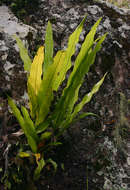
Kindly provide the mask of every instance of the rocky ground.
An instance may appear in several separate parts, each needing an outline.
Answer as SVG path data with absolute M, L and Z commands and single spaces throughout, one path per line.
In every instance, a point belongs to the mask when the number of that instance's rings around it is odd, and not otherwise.
M 64 145 L 53 153 L 52 156 L 59 166 L 58 170 L 55 175 L 47 171 L 43 173 L 40 180 L 36 185 L 39 190 L 43 189 L 60 190 L 87 190 L 128 190 L 130 187 L 129 181 L 130 175 L 130 167 L 129 158 L 130 154 L 129 130 L 130 123 L 129 114 L 129 106 L 127 101 L 123 96 L 119 96 L 119 93 L 123 93 L 128 100 L 130 97 L 130 51 L 130 10 L 126 9 L 120 9 L 112 5 L 102 1 L 98 2 L 93 1 L 51 0 L 41 0 L 38 6 L 34 12 L 24 16 L 22 22 L 11 13 L 6 6 L 0 6 L 0 96 L 0 156 L 0 165 L 1 189 L 4 189 L 5 184 L 3 182 L 7 179 L 7 184 L 11 181 L 13 185 L 11 189 L 23 189 L 18 177 L 12 182 L 10 179 L 12 174 L 12 167 L 14 170 L 13 175 L 16 175 L 14 158 L 20 145 L 15 146 L 18 139 L 14 139 L 11 134 L 19 129 L 16 120 L 9 115 L 7 103 L 6 93 L 10 94 L 18 103 L 26 103 L 27 99 L 26 92 L 26 74 L 23 69 L 23 64 L 20 59 L 18 49 L 14 40 L 11 34 L 17 34 L 22 39 L 29 50 L 32 57 L 33 57 L 38 46 L 44 43 L 45 32 L 47 21 L 51 21 L 54 33 L 55 51 L 66 47 L 68 37 L 74 30 L 81 21 L 83 17 L 87 14 L 87 18 L 84 29 L 80 38 L 80 43 L 77 44 L 77 53 L 80 48 L 85 36 L 99 17 L 103 17 L 98 29 L 97 35 L 101 35 L 108 31 L 107 37 L 100 52 L 97 56 L 96 61 L 90 72 L 86 77 L 83 87 L 80 91 L 80 98 L 102 77 L 105 72 L 109 72 L 102 87 L 90 104 L 84 107 L 84 111 L 91 111 L 100 115 L 100 119 L 90 118 L 86 118 L 70 128 L 68 132 L 64 135 Z M 8 178 L 2 178 L 3 173 L 8 171 Z M 122 132 L 125 128 L 127 132 Z M 23 21 L 26 25 L 22 23 Z M 123 141 L 121 141 L 121 136 Z
M 124 8 L 130 8 L 129 0 L 103 0 L 109 3 L 111 3 L 121 8 L 123 7 Z

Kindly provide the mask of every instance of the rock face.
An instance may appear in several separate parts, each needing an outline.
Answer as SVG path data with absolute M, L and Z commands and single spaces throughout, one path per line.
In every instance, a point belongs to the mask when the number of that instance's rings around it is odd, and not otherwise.
M 90 72 L 86 77 L 87 81 L 85 80 L 84 86 L 81 90 L 81 97 L 89 89 L 90 89 L 97 80 L 102 77 L 105 72 L 108 72 L 106 79 L 99 93 L 96 95 L 94 100 L 90 103 L 89 108 L 85 106 L 84 111 L 90 111 L 97 112 L 102 118 L 103 122 L 114 120 L 116 126 L 116 122 L 119 118 L 119 102 L 118 97 L 120 92 L 124 93 L 127 98 L 130 98 L 130 48 L 130 10 L 118 8 L 102 1 L 99 2 L 87 1 L 83 3 L 83 1 L 57 0 L 41 0 L 39 7 L 39 11 L 34 14 L 36 15 L 29 15 L 29 18 L 31 27 L 26 25 L 22 25 L 17 22 L 18 20 L 9 12 L 8 8 L 4 6 L 0 7 L 0 81 L 1 91 L 4 89 L 10 90 L 12 94 L 16 98 L 23 95 L 25 86 L 25 77 L 22 64 L 20 60 L 13 40 L 11 35 L 18 32 L 20 37 L 26 39 L 28 32 L 37 30 L 42 39 L 45 34 L 45 27 L 48 20 L 50 20 L 53 28 L 55 45 L 56 49 L 66 48 L 68 37 L 74 30 L 81 21 L 83 17 L 87 14 L 87 19 L 82 33 L 80 37 L 80 41 L 76 48 L 78 52 L 85 37 L 85 36 L 91 28 L 94 23 L 101 17 L 103 17 L 97 31 L 98 36 L 108 32 L 107 38 L 103 44 L 102 50 L 98 53 L 95 64 L 92 68 Z M 111 176 L 113 183 L 108 186 L 109 181 L 107 175 L 104 175 L 106 180 L 104 185 L 104 189 L 108 189 L 119 190 L 122 184 L 122 176 L 119 170 L 117 170 L 117 163 L 113 163 L 116 171 L 115 177 Z M 87 143 L 85 127 L 82 132 L 83 136 L 82 140 L 80 139 L 79 145 L 84 145 Z M 110 141 L 105 139 L 104 146 L 110 146 Z M 81 155 L 86 155 L 85 149 L 78 154 Z M 1 100 L 3 100 L 3 93 L 1 92 Z M 87 125 L 86 121 L 84 121 L 83 126 Z M 107 130 L 104 124 L 103 125 L 106 131 Z M 118 176 L 118 180 L 114 179 Z M 21 84 L 23 89 L 21 91 Z M 123 175 L 127 178 L 126 174 Z M 114 157 L 110 158 L 114 160 Z M 112 143 L 111 147 L 114 146 Z
M 12 90 L 18 87 L 18 85 L 15 85 L 16 80 L 17 76 L 21 78 L 23 74 L 20 73 L 22 69 L 22 71 L 23 71 L 21 62 L 19 56 L 18 48 L 14 39 L 13 40 L 13 35 L 15 34 L 19 36 L 22 40 L 23 39 L 26 44 L 26 39 L 28 35 L 29 32 L 32 32 L 34 35 L 35 37 L 36 31 L 36 30 L 30 26 L 24 24 L 18 21 L 18 20 L 8 8 L 9 7 L 4 6 L 0 6 L 0 74 L 1 72 L 0 79 L 0 90 L 1 96 L 4 96 L 4 92 Z M 11 82 L 14 81 L 14 84 Z M 21 81 L 20 79 L 19 83 Z
M 18 22 L 18 18 L 16 18 L 8 8 L 9 7 L 4 6 L 0 6 L 0 32 L 5 33 L 10 36 L 13 36 L 11 35 L 16 34 L 20 36 L 18 37 L 25 38 L 27 36 L 29 31 L 34 31 L 34 29 L 29 26 L 25 25 L 22 23 Z

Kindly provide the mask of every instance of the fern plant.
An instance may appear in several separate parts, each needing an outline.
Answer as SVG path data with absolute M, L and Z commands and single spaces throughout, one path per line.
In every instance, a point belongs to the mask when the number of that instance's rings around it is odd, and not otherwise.
M 79 90 L 83 82 L 85 74 L 89 71 L 90 67 L 95 61 L 96 54 L 101 48 L 101 43 L 105 40 L 107 33 L 95 40 L 94 38 L 95 36 L 96 30 L 101 20 L 101 18 L 95 23 L 91 30 L 86 37 L 83 43 L 79 53 L 75 61 L 73 69 L 70 75 L 66 86 L 63 90 L 61 96 L 58 100 L 57 104 L 53 107 L 53 111 L 50 111 L 51 106 L 54 99 L 54 92 L 57 92 L 60 86 L 64 80 L 67 72 L 72 66 L 71 62 L 71 58 L 75 52 L 75 47 L 79 40 L 86 17 L 85 17 L 75 31 L 70 35 L 67 49 L 56 52 L 58 53 L 53 57 L 53 37 L 51 24 L 49 21 L 47 26 L 45 38 L 45 47 L 41 46 L 38 51 L 32 62 L 28 55 L 27 51 L 23 45 L 21 40 L 16 36 L 15 37 L 20 50 L 20 55 L 24 63 L 24 68 L 28 73 L 27 90 L 29 98 L 29 110 L 22 105 L 20 111 L 14 102 L 11 97 L 8 97 L 8 103 L 11 108 L 13 113 L 17 119 L 26 137 L 29 145 L 32 149 L 33 155 L 35 155 L 38 166 L 39 167 L 35 170 L 34 177 L 36 180 L 39 176 L 40 172 L 45 165 L 44 154 L 45 150 L 54 146 L 61 144 L 58 140 L 65 130 L 74 122 L 78 119 L 85 117 L 93 113 L 87 113 L 79 114 L 80 110 L 82 110 L 83 106 L 89 102 L 94 94 L 98 91 L 104 80 L 106 73 L 103 77 L 97 84 L 95 84 L 91 91 L 85 95 L 80 103 L 76 104 L 78 100 Z M 27 157 L 31 155 L 26 152 L 21 152 L 19 155 L 22 157 Z M 54 162 L 50 159 L 49 160 L 54 166 Z

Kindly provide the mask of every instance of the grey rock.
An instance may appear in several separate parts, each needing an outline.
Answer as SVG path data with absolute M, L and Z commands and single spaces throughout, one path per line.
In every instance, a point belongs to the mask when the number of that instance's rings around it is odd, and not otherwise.
M 24 43 L 28 48 L 28 43 L 26 39 L 30 31 L 32 34 L 34 40 L 36 36 L 36 29 L 35 29 L 32 27 L 24 24 L 18 20 L 10 10 L 8 7 L 4 6 L 0 6 L 0 69 L 1 73 L 0 78 L 0 85 L 3 90 L 7 91 L 11 89 L 12 94 L 14 93 L 16 94 L 14 88 L 15 88 L 17 92 L 17 88 L 18 89 L 20 85 L 18 84 L 19 82 L 22 83 L 21 81 L 23 80 L 23 88 L 21 87 L 22 90 L 16 95 L 20 96 L 24 93 L 25 84 L 27 84 L 24 81 L 25 78 L 22 76 L 24 75 L 23 64 L 19 56 L 19 50 L 16 44 L 16 42 L 13 38 L 14 33 L 15 34 L 21 38 L 24 42 Z M 16 78 L 19 78 L 20 80 L 19 79 L 16 83 Z M 4 84 L 3 82 L 4 80 Z M 13 80 L 13 84 L 12 82 Z
M 125 23 L 123 25 L 118 28 L 118 30 L 123 38 L 127 38 L 128 36 L 127 32 L 128 34 L 130 30 L 130 26 Z
M 0 51 L 4 51 L 8 50 L 8 47 L 6 47 L 5 42 L 4 40 L 0 40 Z
M 127 148 L 128 156 L 130 156 L 130 142 L 127 142 Z
M 70 24 L 70 29 L 75 29 L 77 25 L 76 23 L 72 23 L 74 24 Z
M 67 15 L 70 20 L 75 20 L 80 18 L 80 16 L 78 12 L 78 10 L 77 12 L 74 8 L 70 8 L 72 9 L 68 10 Z
M 103 188 L 104 190 L 111 189 L 112 188 L 112 184 L 110 180 L 106 178 L 105 177 L 105 182 Z
M 130 168 L 130 157 L 127 157 L 127 163 Z
M 33 31 L 35 30 L 31 27 L 26 25 L 19 22 L 18 23 L 18 19 L 12 14 L 8 8 L 9 7 L 4 6 L 0 6 L 0 30 L 6 33 L 11 36 L 15 34 L 19 35 L 19 37 L 23 38 L 27 36 L 27 35 L 30 30 Z
M 111 26 L 110 21 L 107 17 L 103 23 L 103 27 L 110 30 L 111 28 Z
M 94 6 L 88 6 L 88 8 L 87 9 L 90 14 L 95 15 L 101 13 L 103 13 L 102 9 L 98 6 L 96 5 L 92 5 Z
M 11 70 L 15 65 L 16 64 L 12 64 L 8 61 L 6 61 L 5 65 L 4 63 L 4 68 L 6 72 L 10 75 L 12 74 Z

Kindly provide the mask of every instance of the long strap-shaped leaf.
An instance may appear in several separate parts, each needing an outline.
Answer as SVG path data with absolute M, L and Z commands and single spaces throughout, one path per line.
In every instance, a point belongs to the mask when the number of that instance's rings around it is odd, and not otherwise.
M 30 117 L 28 112 L 26 108 L 23 106 L 22 105 L 21 109 L 24 119 L 25 123 L 26 121 L 27 127 L 27 131 L 29 135 L 30 133 L 30 136 L 32 136 L 33 140 L 34 138 L 37 143 L 39 140 L 39 138 L 36 132 L 34 124 Z
M 83 43 L 80 51 L 76 59 L 74 66 L 74 68 L 68 80 L 67 86 L 69 86 L 69 84 L 70 84 L 73 77 L 73 76 L 81 63 L 83 64 L 83 61 L 86 56 L 87 58 L 87 55 L 90 50 L 90 49 L 92 46 L 94 42 L 94 37 L 98 26 L 101 20 L 101 17 L 94 25 L 90 31 L 87 35 Z
M 71 115 L 69 123 L 71 123 L 76 116 L 78 112 L 82 110 L 83 106 L 89 102 L 90 102 L 90 101 L 95 93 L 98 92 L 99 89 L 103 82 L 105 78 L 106 74 L 105 74 L 101 80 L 97 83 L 96 83 L 92 89 L 89 93 L 85 95 L 81 102 L 76 106 L 72 114 Z
M 28 93 L 30 102 L 29 102 L 31 114 L 32 117 L 34 118 L 36 114 L 36 110 L 38 105 L 37 99 L 37 95 L 41 84 L 42 68 L 43 63 L 44 59 L 44 47 L 42 46 L 38 49 L 37 54 L 36 56 L 35 56 L 31 66 L 30 73 L 27 84 L 28 88 Z
M 66 51 L 58 51 L 55 57 L 54 58 L 54 62 L 52 68 L 52 70 L 54 70 L 53 84 L 52 87 L 54 91 L 57 91 L 60 85 L 64 79 L 63 76 L 64 74 L 65 76 L 66 72 L 65 74 L 66 70 L 64 70 L 65 66 L 65 61 Z
M 83 25 L 85 21 L 87 16 L 85 16 L 81 23 L 79 25 L 74 32 L 70 35 L 68 43 L 68 46 L 66 50 L 66 56 L 64 62 L 64 66 L 60 72 L 60 77 L 62 82 L 65 78 L 66 72 L 70 69 L 71 65 L 71 58 L 74 54 L 75 52 L 76 44 L 78 43 L 80 34 L 81 34 L 83 27 Z
M 88 71 L 90 67 L 93 63 L 95 59 L 96 53 L 100 48 L 101 44 L 105 38 L 105 36 L 103 36 L 100 41 L 101 42 L 98 42 L 93 52 L 91 48 L 93 44 L 94 35 L 96 31 L 96 27 L 97 27 L 100 21 L 100 19 L 94 26 L 92 31 L 89 35 L 89 38 L 91 42 L 92 40 L 92 44 L 91 44 L 85 49 L 86 44 L 83 44 L 83 47 L 85 48 L 81 48 L 80 54 L 78 58 L 77 56 L 76 63 L 76 70 L 74 67 L 74 71 L 71 76 L 71 77 L 68 82 L 67 88 L 65 89 L 61 98 L 57 106 L 54 114 L 55 120 L 55 126 L 59 126 L 60 123 L 65 119 L 69 120 L 68 119 L 73 109 L 73 107 L 78 98 L 78 92 L 81 85 L 83 81 L 84 76 Z M 86 37 L 87 40 L 84 41 L 88 42 L 88 37 Z M 62 110 L 62 112 L 58 111 L 61 110 Z M 89 41 L 88 43 L 89 44 Z
M 43 68 L 43 69 L 44 74 L 47 70 L 48 66 L 52 64 L 53 62 L 53 36 L 51 24 L 48 20 L 47 30 L 46 28 L 45 43 L 45 58 Z
M 26 118 L 25 117 L 25 121 L 19 110 L 12 99 L 9 96 L 8 98 L 8 103 L 10 106 L 13 113 L 17 119 L 20 125 L 23 130 L 26 137 L 27 137 L 28 143 L 30 146 L 33 152 L 36 153 L 37 151 L 37 143 L 38 137 L 35 132 L 34 129 L 32 132 L 33 125 L 32 127 L 32 123 L 30 123 L 28 116 L 27 117 L 25 112 L 24 114 Z
M 91 91 L 87 94 L 86 94 L 82 100 L 74 109 L 73 113 L 69 115 L 71 116 L 69 117 L 67 117 L 65 121 L 62 124 L 62 128 L 61 126 L 60 133 L 58 135 L 63 133 L 64 130 L 72 123 L 74 123 L 80 119 L 90 115 L 94 116 L 98 116 L 96 114 L 90 113 L 84 113 L 79 116 L 77 120 L 76 118 L 77 114 L 81 111 L 84 105 L 91 101 L 92 98 L 95 93 L 98 92 L 98 91 L 104 80 L 107 73 L 106 73 L 100 81 L 96 84 L 94 86 Z
M 36 56 L 35 56 L 31 66 L 30 73 L 28 80 L 28 83 L 31 83 L 36 95 L 37 95 L 39 89 L 41 84 L 42 67 L 42 66 L 44 59 L 44 48 L 42 45 L 38 50 Z
M 101 20 L 101 17 L 94 25 L 91 30 L 87 35 L 83 44 L 82 45 L 80 52 L 78 55 L 74 65 L 74 68 L 68 80 L 67 86 L 69 86 L 75 80 L 76 80 L 74 76 L 76 76 L 76 78 L 79 74 L 83 76 L 81 76 L 81 82 L 79 77 L 76 79 L 80 81 L 79 85 L 77 85 L 77 90 L 76 88 L 75 93 L 72 98 L 71 101 L 68 106 L 67 111 L 67 116 L 66 120 L 68 120 L 68 118 L 70 118 L 71 113 L 73 109 L 74 105 L 78 99 L 78 95 L 79 89 L 82 84 L 83 80 L 85 74 L 88 73 L 90 67 L 94 62 L 97 50 L 98 51 L 100 50 L 96 48 L 95 49 L 93 52 L 92 49 L 93 44 L 97 42 L 97 41 L 101 39 L 99 38 L 94 41 L 94 37 L 96 32 L 96 30 Z M 103 39 L 100 44 L 101 46 L 101 44 L 104 39 L 104 36 Z
M 28 72 L 30 72 L 30 69 L 32 61 L 31 60 L 28 54 L 28 52 L 26 48 L 24 46 L 22 41 L 21 41 L 15 34 L 14 37 L 17 42 L 17 44 L 20 50 L 20 56 L 24 64 L 24 70 Z
M 26 135 L 27 131 L 26 128 L 24 124 L 25 124 L 24 121 L 24 120 L 19 110 L 15 104 L 11 97 L 8 96 L 8 103 L 14 115 L 17 119 L 19 123 L 22 128 L 22 129 Z
M 49 112 L 50 106 L 53 99 L 53 91 L 58 89 L 58 88 L 60 84 L 62 79 L 60 77 L 58 82 L 57 80 L 57 76 L 60 76 L 60 72 L 62 67 L 64 67 L 64 58 L 66 54 L 66 52 L 64 51 L 59 51 L 55 57 L 54 59 L 54 63 L 52 65 L 48 66 L 48 69 L 46 73 L 44 73 L 43 79 L 40 87 L 38 95 L 39 109 L 37 117 L 36 125 L 37 123 L 37 125 L 43 122 L 45 118 Z
M 78 85 L 82 84 L 83 78 L 86 72 L 87 74 L 89 70 L 91 65 L 94 63 L 96 55 L 96 53 L 100 50 L 102 42 L 105 40 L 107 34 L 106 34 L 104 35 L 100 38 L 97 40 L 99 40 L 97 44 L 96 45 L 96 46 L 93 51 L 91 50 L 89 51 L 90 53 L 86 55 L 84 59 L 81 63 L 77 69 L 77 70 L 74 75 L 73 75 L 71 84 L 73 84 L 73 81 L 76 80 L 76 77 L 78 81 L 79 79 L 80 84 Z M 70 116 L 68 115 L 67 114 L 66 121 L 71 117 L 71 113 L 73 109 L 73 107 L 70 107 L 70 113 L 69 111 Z M 85 65 L 87 67 L 84 67 L 84 63 Z M 70 84 L 71 88 L 72 90 L 72 87 Z M 77 101 L 75 98 L 75 102 Z
M 61 82 L 64 80 L 66 73 L 71 66 L 71 58 L 72 56 L 75 52 L 75 47 L 79 39 L 80 34 L 82 30 L 84 22 L 86 18 L 86 16 L 82 21 L 81 23 L 69 38 L 68 47 L 66 51 L 66 53 L 64 61 L 62 65 L 62 70 L 61 70 L 57 72 L 54 69 L 52 65 L 55 63 L 56 63 L 56 61 L 51 65 L 49 66 L 48 67 L 47 72 L 44 72 L 43 80 L 41 86 L 38 96 L 38 100 L 40 104 L 41 102 L 40 110 L 39 110 L 36 124 L 38 125 L 38 124 L 42 123 L 49 112 L 51 102 L 53 99 L 53 90 L 57 90 Z M 59 79 L 59 82 L 57 83 L 56 75 L 53 74 L 57 73 L 57 76 Z M 55 82 L 52 80 L 56 79 L 56 82 Z M 57 56 L 58 58 L 58 55 Z M 59 74 L 59 77 L 58 76 Z M 55 75 L 55 78 L 54 77 Z

